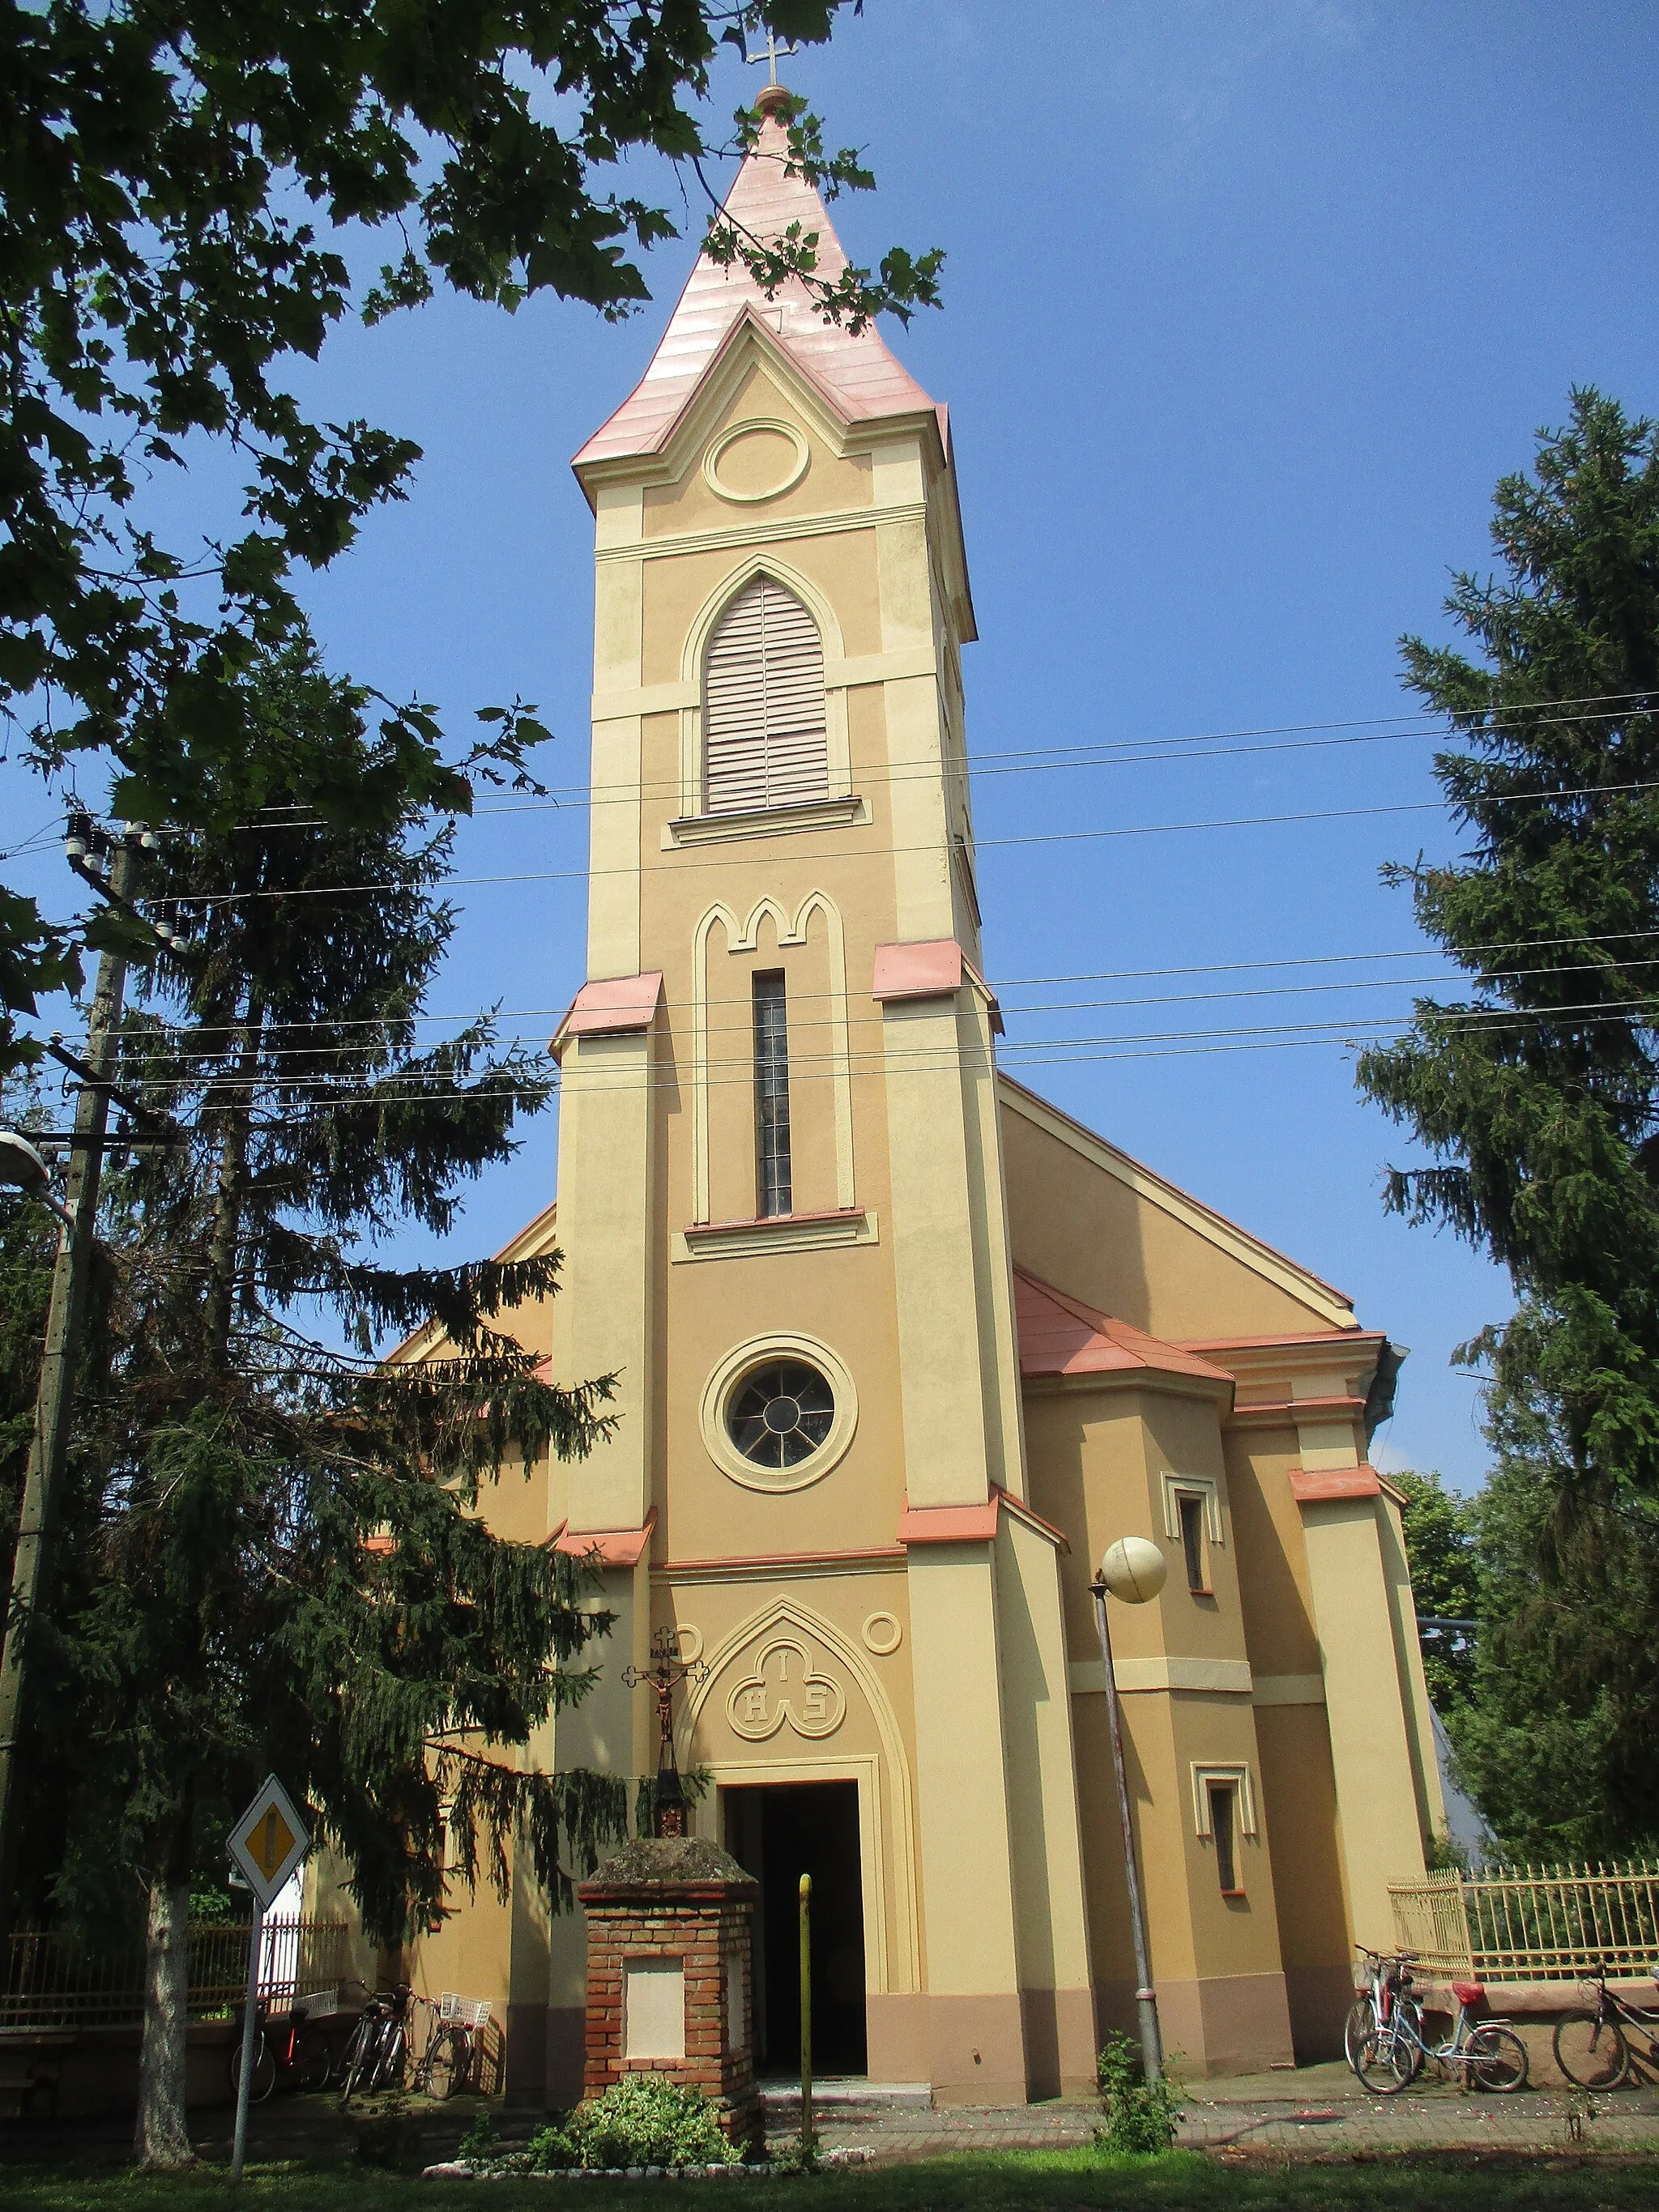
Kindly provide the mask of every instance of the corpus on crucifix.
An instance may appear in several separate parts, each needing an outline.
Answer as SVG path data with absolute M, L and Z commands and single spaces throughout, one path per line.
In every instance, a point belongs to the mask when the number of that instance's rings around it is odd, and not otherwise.
M 659 1746 L 653 1821 L 653 1833 L 658 1837 L 680 1837 L 687 1833 L 687 1807 L 674 1747 L 672 1694 L 678 1684 L 700 1681 L 708 1671 L 706 1662 L 681 1656 L 677 1632 L 670 1628 L 659 1630 L 653 1638 L 651 1666 L 641 1670 L 629 1664 L 621 1677 L 628 1687 L 648 1684 L 655 1694 L 659 1733 Z

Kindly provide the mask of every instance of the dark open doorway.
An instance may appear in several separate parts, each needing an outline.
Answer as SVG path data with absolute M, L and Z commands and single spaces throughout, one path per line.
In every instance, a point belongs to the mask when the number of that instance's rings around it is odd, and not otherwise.
M 760 1882 L 762 1894 L 755 1927 L 755 1974 L 757 2056 L 762 2074 L 781 2078 L 798 2072 L 799 2061 L 799 1887 L 802 1873 L 811 1875 L 812 2039 L 815 2075 L 860 2075 L 866 2072 L 864 1931 L 857 1784 L 851 1781 L 738 1787 L 722 1790 L 726 1849 Z

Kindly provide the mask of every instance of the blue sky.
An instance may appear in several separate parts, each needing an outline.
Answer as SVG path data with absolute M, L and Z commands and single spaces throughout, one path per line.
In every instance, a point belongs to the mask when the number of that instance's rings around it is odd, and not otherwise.
M 889 338 L 952 416 L 981 641 L 967 658 L 970 747 L 985 754 L 1370 720 L 1367 741 L 1278 750 L 1176 746 L 1144 763 L 984 776 L 975 793 L 988 962 L 1018 1039 L 1101 1039 L 1023 1072 L 1065 1108 L 1354 1295 L 1362 1318 L 1412 1347 L 1382 1463 L 1431 1466 L 1472 1485 L 1485 1464 L 1473 1384 L 1448 1368 L 1450 1348 L 1506 1308 L 1504 1279 L 1455 1243 L 1383 1217 L 1379 1178 L 1414 1148 L 1353 1092 L 1351 1052 L 1337 1043 L 1239 1049 L 1249 1027 L 1328 1020 L 1361 1030 L 1409 1004 L 1405 979 L 1431 975 L 1402 894 L 1378 885 L 1382 860 L 1450 852 L 1422 735 L 1399 736 L 1398 635 L 1439 629 L 1449 569 L 1486 563 L 1490 490 L 1583 381 L 1659 411 L 1659 198 L 1652 161 L 1659 70 L 1650 9 L 1561 1 L 1146 0 L 869 0 L 865 15 L 782 72 L 824 115 L 831 143 L 865 143 L 881 187 L 833 210 L 854 259 L 895 242 L 946 248 L 945 310 Z M 579 786 L 585 772 L 591 641 L 591 520 L 567 459 L 636 380 L 689 264 L 689 237 L 653 261 L 653 306 L 622 327 L 545 299 L 511 318 L 447 300 L 371 331 L 343 331 L 297 388 L 320 410 L 368 415 L 425 447 L 412 501 L 372 520 L 353 552 L 309 596 L 335 662 L 398 693 L 436 700 L 459 731 L 472 706 L 524 695 L 556 732 L 544 779 Z M 465 886 L 462 930 L 436 1005 L 459 1012 L 496 1001 L 538 1041 L 582 978 L 586 816 L 578 804 L 480 817 L 462 836 L 459 873 L 562 878 Z M 495 1247 L 552 1193 L 552 1116 L 471 1195 L 454 1250 Z M 1044 843 L 1054 833 L 1318 811 L 1347 818 Z M 15 765 L 0 769 L 5 813 L 27 831 L 51 805 Z M 68 889 L 52 849 L 6 872 L 63 912 Z M 735 57 L 719 65 L 716 116 L 755 89 Z M 1301 969 L 1242 964 L 1392 955 Z M 1296 995 L 1189 996 L 1339 983 Z

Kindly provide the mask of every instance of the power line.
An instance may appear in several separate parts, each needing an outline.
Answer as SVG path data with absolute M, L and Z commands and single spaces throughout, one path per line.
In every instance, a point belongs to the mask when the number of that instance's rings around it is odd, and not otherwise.
M 1083 766 L 1157 764 L 1169 758 L 1211 758 L 1314 745 L 1389 742 L 1431 735 L 1455 741 L 1461 736 L 1443 714 L 1426 710 L 1418 714 L 1381 716 L 1182 734 L 1162 738 L 1079 740 L 1056 746 L 978 750 L 957 761 L 860 766 L 860 780 L 868 786 L 944 775 L 950 777 L 1033 773 Z M 627 781 L 549 787 L 543 796 L 490 803 L 475 808 L 460 820 L 556 810 L 578 811 L 600 794 L 599 804 L 632 804 L 647 798 L 673 798 L 684 787 L 678 775 L 650 782 Z M 1499 730 L 1514 717 L 1518 729 L 1530 731 L 1562 725 L 1629 720 L 1634 702 L 1648 701 L 1649 693 L 1585 695 L 1581 698 L 1490 709 Z M 327 818 L 295 807 L 271 810 L 256 821 L 234 825 L 236 831 L 252 832 L 280 828 L 329 828 Z M 1321 738 L 1306 733 L 1332 731 L 1348 734 Z M 1079 757 L 1091 754 L 1114 756 L 1099 761 Z M 1598 713 L 1562 711 L 1579 708 L 1604 708 Z
M 1579 933 L 1565 936 L 1522 939 L 1438 953 L 1431 945 L 1358 952 L 1262 957 L 1243 961 L 1202 963 L 1125 970 L 1082 971 L 991 979 L 987 987 L 998 994 L 1010 990 L 1087 981 L 1121 981 L 1199 975 L 1246 973 L 1423 957 L 1453 961 L 1478 957 L 1488 974 L 1571 973 L 1571 968 L 1528 971 L 1495 969 L 1490 964 L 1494 955 L 1563 945 L 1613 945 L 1659 940 L 1659 923 L 1650 929 L 1612 933 Z M 493 1020 L 559 1020 L 571 1010 L 569 1000 L 554 1005 L 526 1009 L 481 1008 L 462 1012 L 430 1013 L 422 1012 L 308 1021 L 265 1022 L 265 1033 L 295 1029 L 339 1030 L 424 1023 L 460 1027 Z M 190 1034 L 199 1036 L 239 1034 L 242 1024 L 190 1024 Z M 750 1004 L 749 993 L 732 994 L 712 994 L 702 1002 L 706 1006 Z M 812 1002 L 850 994 L 828 991 L 792 994 L 792 1001 Z M 684 1010 L 696 1001 L 663 998 L 664 1010 Z M 1427 981 L 1456 981 L 1455 974 Z M 1010 1006 L 1004 1010 L 1011 1013 L 1032 1010 Z M 1649 964 L 1612 962 L 1609 966 Z
M 1388 988 L 1413 988 L 1456 981 L 1456 977 L 1428 976 L 1366 977 L 1314 983 L 1293 983 L 1212 991 L 1047 1001 L 1004 1008 L 1011 1018 L 1053 1012 L 1279 998 Z M 793 1011 L 799 999 L 818 1004 L 836 994 L 816 993 L 792 998 L 789 1028 L 792 1039 L 803 1030 L 879 1028 L 886 1018 L 881 1012 L 800 1017 Z M 141 1071 L 159 1066 L 173 1071 L 217 1066 L 232 1059 L 235 1047 L 228 1045 L 220 1049 L 160 1051 L 133 1055 L 130 1066 Z M 368 1047 L 361 1042 L 329 1044 L 266 1045 L 261 1050 L 264 1065 L 289 1060 L 323 1060 L 362 1053 Z M 1503 970 L 1505 979 L 1620 973 L 1659 966 L 1659 957 L 1610 964 L 1586 963 Z M 708 1036 L 751 1035 L 751 1024 L 745 1022 L 709 1024 L 700 1034 Z M 538 1043 L 540 1031 L 509 1032 L 493 1040 L 497 1048 Z M 733 998 L 704 1004 L 748 1004 Z M 1520 1009 L 1542 1017 L 1547 1008 Z M 256 1079 L 282 1080 L 281 1073 Z M 228 1073 L 224 1082 L 244 1080 Z
M 1065 844 L 1220 830 L 1291 825 L 1444 811 L 1445 801 L 1436 799 L 1356 808 L 1305 811 L 1279 814 L 1036 833 L 975 841 L 975 851 Z M 154 897 L 146 904 L 182 911 L 275 899 L 295 900 L 354 896 L 404 888 L 392 879 L 289 889 Z M 598 877 L 643 876 L 643 863 L 561 871 L 539 871 L 444 878 L 444 889 L 593 879 Z M 862 847 L 829 852 L 817 848 L 773 856 L 770 866 L 941 854 L 948 849 L 948 838 L 902 847 Z M 1623 796 L 1659 789 L 1659 781 L 1643 781 L 1504 793 L 1504 803 Z M 732 866 L 729 854 L 701 860 L 676 857 L 672 873 Z
M 1006 1041 L 993 1056 L 997 1065 L 1063 1065 L 1098 1057 L 1159 1057 L 1159 1052 L 1099 1053 L 1093 1048 L 1179 1044 L 1192 1041 L 1284 1039 L 1359 1045 L 1415 1025 L 1415 1013 L 1360 1022 L 1275 1023 L 1225 1029 L 1137 1032 Z M 1440 1028 L 1480 1034 L 1516 1033 L 1567 1024 L 1580 1029 L 1638 1018 L 1642 1011 L 1659 1006 L 1659 995 L 1646 994 L 1611 1004 L 1601 1000 L 1534 1012 L 1507 1008 L 1449 1010 L 1434 1018 Z M 791 1056 L 791 1083 L 849 1079 L 887 1073 L 927 1074 L 959 1067 L 974 1054 L 969 1048 L 919 1044 L 915 1047 Z M 300 1121 L 313 1112 L 355 1105 L 375 1109 L 393 1106 L 474 1107 L 510 1103 L 511 1091 L 398 1091 L 361 1084 L 349 1089 L 343 1083 L 307 1102 Z M 687 1080 L 702 1080 L 708 1088 L 751 1087 L 753 1062 L 745 1056 L 707 1060 L 640 1081 L 606 1083 L 591 1094 L 680 1091 Z M 265 1084 L 228 1077 L 186 1086 L 206 1102 L 224 1091 L 244 1099 L 285 1087 L 279 1079 Z M 556 1091 L 562 1084 L 552 1078 L 546 1087 Z

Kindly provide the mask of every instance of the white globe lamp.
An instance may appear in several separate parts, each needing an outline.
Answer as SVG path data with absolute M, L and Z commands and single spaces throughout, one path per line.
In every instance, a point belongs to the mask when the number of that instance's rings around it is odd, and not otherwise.
M 1101 1577 L 1110 1595 L 1128 1604 L 1146 1603 L 1158 1595 L 1167 1580 L 1168 1566 L 1164 1553 L 1156 1543 L 1144 1537 L 1130 1536 L 1115 1540 L 1105 1553 L 1101 1566 Z

